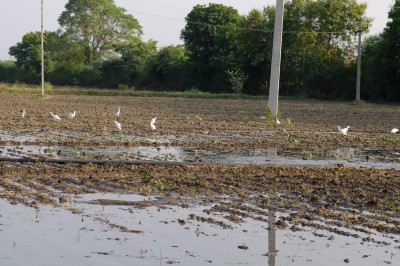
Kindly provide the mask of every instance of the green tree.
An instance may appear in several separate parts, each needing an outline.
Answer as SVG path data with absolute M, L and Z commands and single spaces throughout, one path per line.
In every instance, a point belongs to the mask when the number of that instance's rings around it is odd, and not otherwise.
M 12 83 L 16 81 L 17 79 L 17 67 L 15 61 L 8 60 L 6 61 L 0 61 L 0 80 L 1 82 Z
M 19 72 L 19 81 L 31 83 L 37 83 L 40 81 L 41 67 L 41 32 L 29 32 L 23 36 L 22 41 L 13 46 L 9 47 L 9 54 L 16 59 L 16 64 L 18 68 Z M 54 54 L 55 56 L 54 45 L 60 42 L 60 38 L 58 34 L 54 32 L 45 31 L 44 35 L 45 65 L 45 74 L 48 74 L 53 69 L 54 65 Z
M 399 87 L 400 78 L 400 0 L 396 0 L 388 14 L 389 21 L 381 34 L 370 36 L 364 40 L 362 55 L 362 91 L 366 99 L 371 100 L 381 100 L 400 101 L 400 85 Z
M 372 21 L 364 16 L 366 8 L 365 2 L 360 4 L 353 0 L 294 0 L 285 4 L 285 15 L 282 60 L 282 94 L 295 94 L 304 93 L 306 88 L 313 96 L 330 97 L 349 97 L 351 83 L 352 67 L 355 58 L 353 35 L 358 26 L 358 19 L 362 18 L 365 27 Z
M 190 69 L 191 69 L 186 52 L 185 48 L 181 45 L 174 46 L 170 45 L 160 49 L 154 61 L 154 66 L 153 68 L 156 80 L 159 82 L 161 88 L 165 89 L 174 90 L 182 90 L 189 87 L 192 81 L 190 77 L 191 76 Z
M 382 37 L 382 33 L 377 35 L 370 36 L 363 41 L 362 58 L 362 76 L 361 83 L 362 93 L 363 99 L 370 100 L 383 100 L 387 99 L 387 90 L 390 85 L 392 81 L 391 71 L 390 60 L 387 56 L 385 49 L 384 41 Z
M 84 63 L 88 65 L 92 64 L 95 60 L 111 58 L 115 56 L 115 46 L 124 43 L 130 43 L 135 39 L 139 38 L 142 33 L 142 29 L 139 23 L 132 15 L 128 14 L 125 9 L 116 6 L 113 0 L 69 0 L 58 20 L 61 27 L 61 32 L 66 35 L 71 43 L 80 44 L 84 58 Z
M 196 5 L 186 17 L 186 26 L 181 32 L 181 37 L 184 41 L 185 47 L 188 52 L 189 59 L 194 65 L 196 72 L 195 78 L 198 82 L 198 86 L 204 89 L 211 90 L 222 90 L 226 88 L 228 84 L 225 78 L 225 71 L 236 67 L 237 45 L 237 37 L 240 24 L 242 18 L 234 8 L 225 6 L 221 4 L 214 4 L 210 3 L 209 6 L 201 5 Z
M 131 42 L 124 45 L 119 46 L 117 50 L 121 55 L 121 62 L 124 75 L 128 78 L 125 84 L 133 85 L 134 84 L 138 86 L 148 82 L 148 73 L 153 62 L 157 54 L 157 41 L 151 40 L 145 42 L 138 40 L 136 40 Z
M 386 92 L 386 98 L 390 100 L 400 100 L 400 88 L 399 84 L 400 80 L 400 0 L 395 0 L 394 4 L 388 14 L 389 21 L 386 26 L 382 34 L 382 42 L 380 48 L 382 49 L 381 60 L 376 62 L 376 66 L 380 66 L 381 78 L 382 82 L 381 86 L 383 86 Z
M 249 77 L 246 83 L 248 87 L 246 91 L 255 94 L 266 94 L 267 92 L 268 82 L 270 74 L 272 51 L 273 32 L 275 13 L 275 7 L 271 6 L 267 6 L 262 11 L 254 9 L 250 11 L 248 15 L 244 17 L 238 37 L 238 56 L 237 56 L 239 63 L 237 67 L 242 69 L 247 73 Z

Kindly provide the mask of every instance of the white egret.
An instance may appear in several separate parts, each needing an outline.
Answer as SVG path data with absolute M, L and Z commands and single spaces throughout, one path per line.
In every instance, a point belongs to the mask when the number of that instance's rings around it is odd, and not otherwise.
M 61 119 L 58 115 L 54 115 L 51 111 L 50 113 L 52 117 L 52 119 L 57 120 L 61 120 Z
M 21 117 L 24 118 L 26 114 L 26 112 L 25 108 L 24 108 L 21 113 Z
M 115 121 L 115 127 L 119 130 L 121 130 L 121 123 L 119 123 L 119 122 L 115 120 L 114 123 Z
M 157 129 L 156 128 L 154 124 L 155 124 L 157 117 L 153 117 L 155 118 L 151 119 L 150 125 L 153 130 Z
M 345 127 L 347 128 L 341 128 L 339 125 L 338 127 L 339 133 L 343 135 L 347 135 L 347 132 L 350 126 Z
M 276 124 L 279 125 L 282 123 L 277 119 L 276 120 Z
M 122 107 L 118 107 L 118 109 L 116 113 L 115 112 L 115 117 L 119 117 L 121 108 Z
M 395 134 L 396 133 L 399 131 L 397 128 L 393 128 L 391 131 L 391 133 Z
M 69 119 L 71 119 L 75 118 L 76 114 L 76 111 L 72 111 L 74 112 L 70 112 L 68 116 Z

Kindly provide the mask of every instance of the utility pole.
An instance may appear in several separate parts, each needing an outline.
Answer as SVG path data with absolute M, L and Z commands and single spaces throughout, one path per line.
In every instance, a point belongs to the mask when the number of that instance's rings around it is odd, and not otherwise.
M 44 93 L 44 36 L 43 13 L 43 0 L 41 0 L 41 94 L 43 97 Z
M 273 45 L 273 49 L 271 67 L 270 85 L 269 92 L 269 101 L 268 106 L 274 118 L 277 118 L 278 110 L 279 89 L 280 75 L 281 55 L 283 24 L 284 0 L 276 0 L 276 9 L 274 29 Z
M 367 28 L 362 29 L 362 21 L 360 17 L 358 20 L 358 30 L 354 32 L 358 34 L 358 46 L 357 51 L 358 49 L 357 62 L 357 72 L 356 91 L 356 101 L 360 101 L 360 93 L 361 75 L 361 36 L 362 34 Z

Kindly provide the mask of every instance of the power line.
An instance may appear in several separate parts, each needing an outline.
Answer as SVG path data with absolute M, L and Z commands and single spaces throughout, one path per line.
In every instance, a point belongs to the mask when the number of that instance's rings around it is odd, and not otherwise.
M 349 32 L 341 31 L 283 31 L 283 33 L 288 34 L 346 34 Z M 229 26 L 214 24 L 203 22 L 186 20 L 186 23 L 205 26 L 214 27 L 225 29 L 231 29 L 234 27 Z M 139 11 L 127 10 L 128 11 L 134 13 L 145 15 L 173 21 L 180 22 L 182 23 L 183 21 L 179 19 L 163 16 L 148 13 Z M 241 27 L 237 27 L 234 29 L 241 31 L 255 32 L 270 33 L 274 33 L 273 29 L 260 29 Z
M 284 18 L 283 21 L 290 21 L 311 22 L 336 22 L 336 20 L 324 19 L 318 19 L 320 18 L 312 19 L 307 19 L 303 17 L 299 17 L 297 18 Z M 187 9 L 172 6 L 157 4 L 148 2 L 140 0 L 129 0 L 132 1 L 142 3 L 149 5 L 161 7 L 165 8 L 178 10 L 187 11 Z M 218 12 L 214 12 L 207 10 L 196 10 L 196 12 L 201 13 L 208 14 L 222 14 L 221 12 L 217 11 Z M 137 11 L 128 10 L 128 11 L 153 16 L 159 16 L 157 15 L 151 14 L 143 12 Z M 272 18 L 268 18 L 268 22 L 269 21 L 273 22 L 275 19 L 274 17 Z M 171 20 L 173 18 L 170 18 L 164 17 Z M 160 16 L 158 17 L 162 17 L 164 16 Z M 176 20 L 178 19 L 174 19 L 172 20 Z M 358 20 L 353 20 L 356 21 Z
M 162 5 L 153 3 L 145 2 L 147 1 L 135 0 L 130 0 L 132 1 L 142 3 L 149 5 L 161 7 L 170 9 L 174 9 L 179 10 L 186 11 L 186 9 L 170 6 L 166 5 Z

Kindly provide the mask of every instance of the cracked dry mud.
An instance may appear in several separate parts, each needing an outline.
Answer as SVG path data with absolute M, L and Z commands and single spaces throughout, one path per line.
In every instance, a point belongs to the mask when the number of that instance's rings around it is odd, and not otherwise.
M 0 129 L 3 135 L 0 144 L 5 147 L 22 145 L 87 147 L 130 146 L 215 148 L 220 149 L 250 149 L 274 147 L 306 149 L 311 148 L 344 148 L 349 147 L 391 150 L 395 153 L 400 150 L 400 136 L 390 133 L 390 128 L 398 126 L 400 109 L 397 105 L 373 104 L 356 105 L 351 103 L 304 100 L 281 100 L 280 105 L 281 110 L 280 127 L 263 118 L 266 101 L 260 100 L 194 99 L 52 95 L 43 98 L 36 95 L 24 94 L 0 93 Z M 155 201 L 150 204 L 160 207 L 167 205 L 185 206 L 190 203 L 190 198 L 202 199 L 196 203 L 201 205 L 214 204 L 206 213 L 223 212 L 227 221 L 241 223 L 246 218 L 262 221 L 270 209 L 290 213 L 285 217 L 279 217 L 276 226 L 284 228 L 289 226 L 294 231 L 304 228 L 322 229 L 327 232 L 357 238 L 363 233 L 373 231 L 396 235 L 400 235 L 400 171 L 392 169 L 355 168 L 340 164 L 333 167 L 243 166 L 229 166 L 222 164 L 198 165 L 132 165 L 108 163 L 102 165 L 92 164 L 54 164 L 43 161 L 27 163 L 0 162 L 0 196 L 14 204 L 20 203 L 36 208 L 46 204 L 68 209 L 74 213 L 81 212 L 67 204 L 71 200 L 70 196 L 97 192 L 130 193 L 162 196 L 163 200 Z M 132 206 L 145 209 L 149 202 L 137 202 L 100 200 L 92 204 Z M 228 228 L 230 224 L 193 214 L 192 219 Z M 123 126 L 120 132 L 114 128 L 114 113 L 121 105 L 121 115 L 118 119 Z M 362 241 L 397 245 L 400 238 L 388 238 L 387 243 L 381 243 L 370 236 Z M 347 136 L 338 135 L 337 125 L 344 126 L 351 125 Z M 157 115 L 156 130 L 150 130 L 150 120 Z M 51 121 L 50 111 L 62 117 L 61 121 Z M 69 111 L 77 111 L 76 119 L 66 119 Z M 25 107 L 27 114 L 24 120 L 20 116 L 20 112 Z M 353 229 L 356 233 L 351 234 L 339 228 Z M 228 202 L 220 198 L 226 196 L 230 198 Z M 320 224 L 321 218 L 329 222 Z

